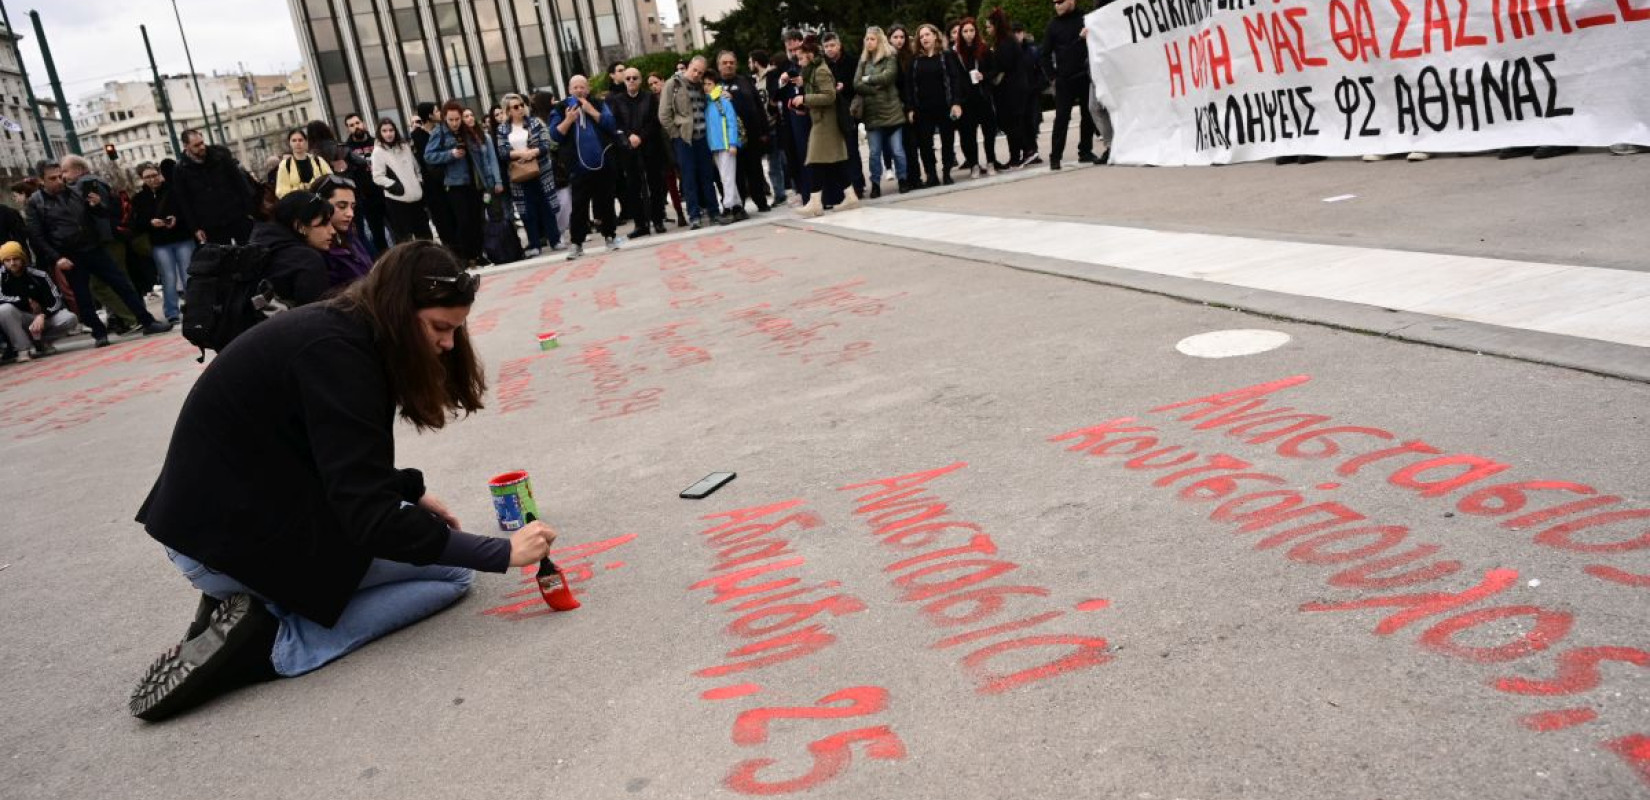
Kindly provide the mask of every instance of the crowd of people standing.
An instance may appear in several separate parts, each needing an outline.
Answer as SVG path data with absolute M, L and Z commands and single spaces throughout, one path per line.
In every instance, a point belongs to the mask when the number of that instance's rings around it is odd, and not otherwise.
M 23 213 L 0 208 L 0 283 L 0 330 L 6 362 L 49 354 L 52 340 L 83 323 L 100 347 L 114 334 L 166 332 L 181 319 L 181 294 L 195 249 L 207 243 L 251 245 L 269 250 L 283 300 L 294 306 L 335 294 L 365 275 L 393 242 L 437 239 L 471 268 L 560 250 L 577 259 L 594 230 L 611 249 L 632 238 L 665 233 L 672 209 L 676 227 L 694 229 L 740 221 L 789 202 L 807 217 L 881 196 L 888 178 L 900 194 L 954 183 L 954 171 L 974 177 L 1046 163 L 1038 147 L 1042 95 L 1052 88 L 1057 110 L 1048 165 L 1058 170 L 1073 104 L 1083 117 L 1077 159 L 1102 164 L 1094 143 L 1109 136 L 1109 122 L 1090 115 L 1086 46 L 1076 0 L 1060 0 L 1041 46 L 998 7 L 981 21 L 868 27 L 857 55 L 837 32 L 784 31 L 781 50 L 694 56 L 666 76 L 616 62 L 608 68 L 606 93 L 594 93 L 588 76 L 574 76 L 564 91 L 507 92 L 485 112 L 456 101 L 419 103 L 406 129 L 397 120 L 345 115 L 342 138 L 319 119 L 287 132 L 287 151 L 252 170 L 195 129 L 183 132 L 180 159 L 140 164 L 127 176 L 111 161 L 100 176 L 78 155 L 38 165 L 35 176 L 12 187 Z M 163 320 L 150 314 L 143 295 L 157 286 Z

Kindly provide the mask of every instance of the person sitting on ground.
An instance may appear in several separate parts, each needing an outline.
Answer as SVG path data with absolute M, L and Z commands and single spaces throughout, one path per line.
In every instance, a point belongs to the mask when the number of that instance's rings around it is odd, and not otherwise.
M 358 210 L 357 187 L 353 180 L 334 174 L 317 179 L 309 189 L 332 206 L 330 221 L 333 237 L 325 253 L 329 293 L 334 293 L 365 276 L 372 269 L 373 260 L 369 253 L 362 233 L 356 223 Z
M 73 332 L 78 324 L 75 315 L 66 309 L 62 295 L 49 273 L 28 266 L 27 253 L 22 244 L 16 241 L 6 241 L 0 248 L 0 264 L 4 270 L 0 275 L 0 331 L 5 337 L 9 353 L 14 353 L 17 360 L 25 361 L 56 352 L 52 342 Z
M 290 193 L 276 203 L 272 221 L 255 223 L 250 244 L 268 250 L 270 257 L 267 275 L 281 303 L 289 307 L 309 304 L 321 299 L 329 287 L 328 268 L 323 254 L 331 248 L 337 233 L 330 223 L 334 207 L 318 195 L 302 190 Z
M 246 331 L 206 367 L 182 405 L 164 464 L 136 519 L 202 596 L 186 638 L 151 664 L 129 700 L 130 713 L 149 722 L 164 719 L 247 683 L 305 674 L 455 602 L 469 590 L 473 569 L 501 573 L 545 558 L 557 533 L 543 522 L 531 522 L 507 539 L 465 534 L 459 520 L 426 489 L 422 473 L 395 464 L 395 414 L 427 431 L 484 408 L 485 375 L 465 327 L 481 281 L 441 245 L 417 240 L 392 248 L 369 276 L 327 303 L 283 313 Z M 264 513 L 276 501 L 280 513 Z

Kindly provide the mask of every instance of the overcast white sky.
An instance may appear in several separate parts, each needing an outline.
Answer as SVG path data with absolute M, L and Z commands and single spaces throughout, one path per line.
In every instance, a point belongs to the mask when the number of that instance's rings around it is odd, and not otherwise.
M 105 80 L 152 80 L 139 26 L 147 24 L 156 62 L 163 73 L 183 73 L 188 69 L 178 25 L 170 0 L 6 0 L 6 9 L 17 32 L 26 37 L 20 45 L 37 97 L 51 98 L 47 76 L 28 12 L 38 11 L 49 42 L 65 94 L 71 105 L 100 89 Z M 237 72 L 242 67 L 253 72 L 283 72 L 301 66 L 302 59 L 286 0 L 176 0 L 197 70 L 204 74 Z
M 6 9 L 16 30 L 26 37 L 20 45 L 38 97 L 51 98 L 48 79 L 28 14 L 30 10 L 39 11 L 67 99 L 73 105 L 111 80 L 152 80 L 138 25 L 147 24 L 157 64 L 163 73 L 186 73 L 187 62 L 170 0 L 6 0 Z M 176 0 L 197 70 L 204 74 L 237 72 L 243 67 L 251 72 L 284 72 L 301 66 L 302 59 L 287 0 Z M 661 16 L 675 18 L 674 0 L 660 0 Z

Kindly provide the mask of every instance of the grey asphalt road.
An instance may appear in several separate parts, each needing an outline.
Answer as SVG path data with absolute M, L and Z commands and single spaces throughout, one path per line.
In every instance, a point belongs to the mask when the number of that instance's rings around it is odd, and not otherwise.
M 488 410 L 431 436 L 402 431 L 398 453 L 476 532 L 492 528 L 486 479 L 510 468 L 530 470 L 541 507 L 560 533 L 585 607 L 558 615 L 542 610 L 520 575 L 483 575 L 458 606 L 310 675 L 244 690 L 168 723 L 150 726 L 125 716 L 124 699 L 145 665 L 185 629 L 195 595 L 131 518 L 155 474 L 178 407 L 199 367 L 179 338 L 141 340 L 0 370 L 0 470 L 7 523 L 0 530 L 1 797 L 27 798 L 564 797 L 1113 798 L 1440 800 L 1446 798 L 1650 798 L 1650 644 L 1646 642 L 1647 385 L 1266 318 L 1120 289 L 762 224 L 491 276 L 471 319 L 494 389 Z M 1176 343 L 1210 331 L 1260 328 L 1292 337 L 1275 351 L 1223 360 L 1183 356 Z M 678 490 L 719 469 L 740 477 L 704 501 L 679 500 Z M 541 353 L 535 333 L 559 329 L 562 348 Z M 1065 176 L 1018 184 L 1028 196 Z

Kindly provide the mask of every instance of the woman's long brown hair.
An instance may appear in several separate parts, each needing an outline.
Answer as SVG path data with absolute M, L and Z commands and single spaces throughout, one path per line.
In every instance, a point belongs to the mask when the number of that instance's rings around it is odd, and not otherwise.
M 455 278 L 463 273 L 463 266 L 445 247 L 429 241 L 414 241 L 391 248 L 379 260 L 368 275 L 329 303 L 335 307 L 369 320 L 394 398 L 402 416 L 420 430 L 439 429 L 462 412 L 466 415 L 481 410 L 487 382 L 465 327 L 455 330 L 452 350 L 433 356 L 417 315 L 421 309 L 470 307 L 475 302 L 476 292 L 434 278 Z

